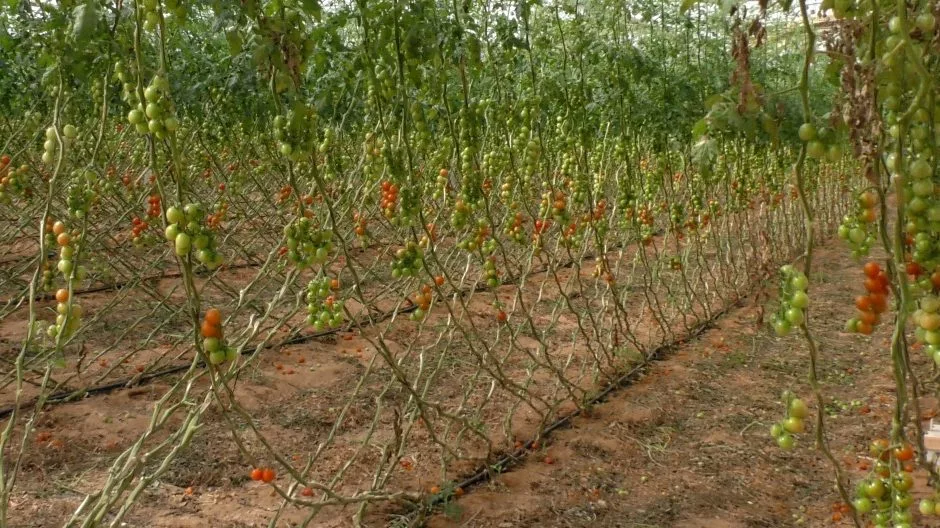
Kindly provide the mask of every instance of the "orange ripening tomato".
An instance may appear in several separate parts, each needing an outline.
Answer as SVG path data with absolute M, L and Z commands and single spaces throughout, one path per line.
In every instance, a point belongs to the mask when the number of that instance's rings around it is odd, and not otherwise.
M 261 480 L 266 483 L 270 483 L 274 481 L 276 477 L 276 474 L 274 470 L 270 468 L 265 468 L 262 472 Z
M 205 321 L 211 325 L 215 326 L 219 326 L 221 323 L 221 314 L 219 310 L 215 308 L 210 308 L 206 313 L 205 317 Z
M 879 317 L 876 313 L 869 311 L 861 311 L 859 314 L 859 320 L 864 323 L 870 325 L 875 325 L 879 321 Z
M 251 480 L 258 481 L 262 480 L 263 472 L 264 471 L 260 468 L 253 468 L 250 473 L 250 476 Z
M 875 312 L 880 314 L 885 312 L 887 308 L 887 300 L 886 296 L 882 293 L 873 293 L 868 296 L 870 302 L 871 310 Z
M 221 327 L 216 325 L 212 325 L 206 320 L 202 325 L 201 329 L 201 333 L 204 338 L 221 338 L 222 336 Z
M 872 301 L 870 296 L 857 296 L 855 304 L 858 310 L 863 311 L 868 311 L 872 309 Z
M 882 270 L 878 262 L 870 261 L 865 264 L 863 269 L 866 276 L 870 278 L 876 278 Z
M 57 291 L 55 295 L 55 299 L 60 303 L 66 303 L 69 297 L 69 293 L 67 289 L 62 288 Z

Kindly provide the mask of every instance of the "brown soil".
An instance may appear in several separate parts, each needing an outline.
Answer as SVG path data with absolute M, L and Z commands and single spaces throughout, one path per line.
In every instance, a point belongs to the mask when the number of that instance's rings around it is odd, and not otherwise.
M 419 520 L 427 526 L 508 527 L 541 526 L 642 527 L 849 526 L 848 521 L 832 522 L 833 506 L 839 499 L 832 487 L 832 469 L 813 448 L 811 431 L 800 437 L 796 451 L 781 452 L 768 435 L 769 426 L 784 414 L 780 393 L 789 388 L 813 404 L 806 381 L 806 347 L 799 337 L 777 338 L 757 319 L 776 310 L 772 292 L 765 290 L 718 320 L 715 326 L 651 366 L 644 376 L 547 438 L 516 466 L 489 482 L 466 490 L 464 497 Z M 377 353 L 369 340 L 381 333 L 395 355 L 410 341 L 432 342 L 437 337 L 436 312 L 421 336 L 407 320 L 378 326 L 358 334 L 345 332 L 267 351 L 237 381 L 238 400 L 262 428 L 276 450 L 299 466 L 329 433 L 356 382 L 367 372 Z M 154 405 L 175 380 L 169 377 L 141 387 L 121 390 L 46 409 L 37 420 L 10 509 L 11 526 L 60 526 L 71 514 L 85 493 L 99 488 L 114 457 L 132 444 L 146 427 Z M 884 322 L 872 338 L 842 333 L 843 322 L 853 315 L 852 299 L 862 291 L 860 263 L 851 262 L 846 249 L 835 243 L 817 252 L 812 280 L 812 326 L 821 347 L 820 377 L 824 385 L 833 451 L 855 480 L 863 475 L 869 441 L 887 435 L 894 398 L 886 343 L 890 330 Z M 266 486 L 248 480 L 248 469 L 217 409 L 209 410 L 203 430 L 157 483 L 146 489 L 125 525 L 168 528 L 266 526 L 283 501 Z M 376 412 L 375 400 L 388 380 L 385 372 L 369 376 L 337 430 L 337 439 L 311 473 L 318 481 L 327 480 L 351 459 L 349 488 L 371 476 L 380 454 L 370 448 L 355 454 Z M 440 482 L 439 453 L 422 430 L 415 431 L 406 459 L 415 469 L 395 474 L 394 488 L 421 494 Z M 135 364 L 119 362 L 123 349 L 106 358 L 86 358 L 88 367 L 64 383 L 71 388 L 133 374 Z M 446 382 L 473 371 L 454 349 L 455 361 L 438 378 L 432 397 L 438 401 L 460 400 L 463 384 Z M 170 340 L 151 343 L 133 361 L 184 364 L 188 360 Z M 452 462 L 446 479 L 457 480 L 473 473 L 485 451 L 465 436 L 466 459 Z M 462 321 L 474 320 L 504 346 L 507 338 L 492 328 L 489 300 L 476 295 Z M 375 508 L 365 521 L 366 526 L 386 526 L 401 521 L 408 512 L 389 506 Z M 554 321 L 549 307 L 531 312 L 537 323 L 557 326 L 557 335 L 571 334 L 577 322 L 564 316 Z M 538 424 L 534 413 L 520 407 L 511 427 L 517 437 L 530 438 Z M 350 526 L 353 507 L 321 514 L 310 526 Z M 24 320 L 17 312 L 0 324 L 0 337 L 15 343 Z M 286 507 L 277 526 L 293 526 L 304 521 L 307 511 Z M 549 296 L 559 286 L 542 275 L 528 286 Z M 920 377 L 925 380 L 932 366 L 921 354 L 913 354 Z M 378 415 L 377 435 L 389 435 L 389 408 Z M 85 304 L 107 303 L 116 293 L 87 295 Z M 153 286 L 169 297 L 175 281 L 161 281 Z M 231 283 L 250 278 L 251 271 L 231 270 Z M 497 421 L 504 416 L 496 404 L 482 419 Z M 517 348 L 535 347 L 534 339 L 519 335 Z M 927 493 L 921 474 L 915 497 Z M 392 404 L 404 394 L 386 393 L 384 399 Z M 563 283 L 576 272 L 562 270 L 558 280 Z M 247 434 L 249 451 L 263 453 Z M 9 388 L 0 393 L 5 404 L 13 398 Z M 573 344 L 560 339 L 552 343 L 562 349 Z M 33 396 L 38 389 L 27 385 L 24 395 Z M 139 314 L 126 310 L 128 321 Z
M 799 437 L 796 450 L 781 451 L 770 437 L 769 426 L 783 416 L 782 391 L 791 389 L 816 408 L 807 380 L 807 351 L 800 337 L 777 338 L 766 325 L 755 325 L 760 309 L 752 302 L 733 311 L 702 336 L 673 352 L 667 359 L 654 363 L 642 379 L 615 393 L 585 416 L 575 418 L 571 426 L 552 435 L 518 467 L 467 493 L 428 520 L 428 527 L 683 527 L 722 528 L 786 526 L 852 526 L 848 515 L 833 514 L 840 500 L 833 486 L 833 470 L 813 445 L 812 428 Z M 891 323 L 882 322 L 871 337 L 843 333 L 843 322 L 854 315 L 853 298 L 861 292 L 861 264 L 851 260 L 846 249 L 836 243 L 816 253 L 812 283 L 812 328 L 821 348 L 819 374 L 828 402 L 826 427 L 832 450 L 855 482 L 867 474 L 869 441 L 888 435 L 895 398 L 887 344 Z M 932 363 L 915 350 L 912 358 L 921 380 L 929 379 Z M 918 469 L 914 497 L 927 496 L 925 472 Z M 924 415 L 935 413 L 935 402 L 925 397 L 921 402 Z M 915 513 L 916 526 L 935 526 Z M 765 305 L 766 314 L 774 313 L 774 299 Z

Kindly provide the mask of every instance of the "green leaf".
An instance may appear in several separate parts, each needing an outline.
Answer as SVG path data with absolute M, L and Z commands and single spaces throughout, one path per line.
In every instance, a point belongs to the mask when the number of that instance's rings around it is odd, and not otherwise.
M 708 130 L 707 121 L 703 118 L 696 122 L 692 129 L 692 133 L 693 139 L 697 140 L 706 134 Z
M 680 7 L 680 14 L 684 14 L 697 4 L 703 0 L 682 0 Z
M 98 14 L 96 4 L 93 0 L 73 9 L 72 14 L 73 21 L 72 24 L 72 38 L 76 41 L 82 41 L 86 39 L 95 31 L 98 21 Z
M 300 3 L 302 10 L 307 14 L 311 16 L 316 20 L 320 20 L 322 12 L 322 8 L 317 0 L 301 0 Z
M 231 56 L 235 56 L 241 52 L 243 47 L 243 41 L 241 36 L 236 29 L 231 29 L 225 32 L 225 36 L 229 47 L 229 51 Z

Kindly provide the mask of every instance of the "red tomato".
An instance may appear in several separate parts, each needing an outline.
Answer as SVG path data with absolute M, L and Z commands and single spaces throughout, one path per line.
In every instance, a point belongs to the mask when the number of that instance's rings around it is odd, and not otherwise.
M 266 468 L 262 470 L 261 480 L 266 483 L 270 483 L 274 481 L 276 477 L 276 472 L 270 468 Z

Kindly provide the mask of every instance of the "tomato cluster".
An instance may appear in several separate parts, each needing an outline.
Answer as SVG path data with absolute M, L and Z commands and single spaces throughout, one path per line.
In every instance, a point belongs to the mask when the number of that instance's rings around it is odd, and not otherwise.
M 782 449 L 789 449 L 793 447 L 794 443 L 794 439 L 793 435 L 805 432 L 805 419 L 809 413 L 808 408 L 803 400 L 795 397 L 788 392 L 784 394 L 784 398 L 786 405 L 786 416 L 783 420 L 774 424 L 771 428 L 771 435 Z
M 297 102 L 284 114 L 275 116 L 273 123 L 275 135 L 281 155 L 293 161 L 299 161 L 314 151 L 317 139 L 315 134 L 317 117 L 315 111 L 301 102 Z
M 82 310 L 81 306 L 73 302 L 69 303 L 70 294 L 68 289 L 63 288 L 58 290 L 55 295 L 57 303 L 56 310 L 57 315 L 55 324 L 49 326 L 47 331 L 49 336 L 54 338 L 61 334 L 63 338 L 70 338 L 81 325 Z
M 310 219 L 304 217 L 296 219 L 285 227 L 284 233 L 288 259 L 300 268 L 305 269 L 314 264 L 322 264 L 326 262 L 333 247 L 332 236 L 329 231 L 315 228 Z
M 237 357 L 237 349 L 226 345 L 223 333 L 221 312 L 215 308 L 211 308 L 206 311 L 201 327 L 201 334 L 203 338 L 203 348 L 208 356 L 209 364 L 218 365 L 226 361 L 234 361 Z
M 74 269 L 78 279 L 83 281 L 85 274 L 84 267 L 80 266 L 75 270 L 73 258 L 77 249 L 76 245 L 80 240 L 80 233 L 76 231 L 68 232 L 66 225 L 61 221 L 56 221 L 52 226 L 52 233 L 54 234 L 56 242 L 60 248 L 60 259 L 56 267 L 68 281 L 71 277 L 71 275 Z
M 433 198 L 438 199 L 442 198 L 446 191 L 448 187 L 448 182 L 449 170 L 446 168 L 441 168 L 438 173 L 436 180 L 435 191 L 434 189 Z
M 222 200 L 216 207 L 216 211 L 207 215 L 206 220 L 206 224 L 209 229 L 219 229 L 228 212 L 228 202 Z
M 526 239 L 526 234 L 523 226 L 524 218 L 522 213 L 517 212 L 513 217 L 511 222 L 507 222 L 503 232 L 512 240 L 517 243 L 524 243 Z
M 423 320 L 430 308 L 433 299 L 431 286 L 426 283 L 414 297 L 414 302 L 417 307 L 411 314 L 410 318 L 415 321 Z
M 159 194 L 154 193 L 148 197 L 148 201 L 147 216 L 153 218 L 159 217 L 162 211 L 161 204 L 161 198 Z
M 17 168 L 11 167 L 11 158 L 7 154 L 0 157 L 0 202 L 8 201 L 11 194 L 27 195 L 29 191 L 27 184 L 27 179 L 29 166 L 25 164 Z
M 914 484 L 913 473 L 915 468 L 913 461 L 915 455 L 912 447 L 907 444 L 891 446 L 887 440 L 875 440 L 870 447 L 870 452 L 876 461 L 870 476 L 858 482 L 854 499 L 851 504 L 857 513 L 870 516 L 874 526 L 878 527 L 895 526 L 910 526 L 913 519 L 911 509 L 914 499 L 910 492 Z M 921 502 L 922 511 L 932 505 L 935 512 L 935 503 L 928 498 Z
M 408 242 L 405 247 L 396 251 L 395 260 L 392 265 L 392 276 L 395 278 L 416 276 L 420 271 L 423 265 L 424 252 L 415 242 Z
M 339 290 L 339 280 L 323 277 L 318 279 L 313 279 L 308 283 L 306 296 L 307 304 L 307 322 L 317 331 L 322 331 L 328 328 L 335 328 L 341 326 L 345 320 L 343 309 L 345 302 L 341 299 L 337 300 L 331 290 Z
M 539 211 L 539 216 L 543 218 L 550 216 L 560 221 L 564 221 L 568 218 L 567 209 L 568 207 L 567 198 L 563 191 L 557 189 L 555 192 L 547 191 L 543 193 Z
M 132 229 L 131 231 L 132 241 L 135 246 L 140 246 L 142 242 L 141 237 L 147 230 L 149 227 L 149 222 L 142 220 L 136 215 L 132 220 Z
M 806 143 L 806 153 L 810 158 L 819 159 L 826 159 L 833 162 L 841 160 L 842 155 L 842 150 L 837 140 L 836 134 L 832 128 L 826 127 L 818 129 L 811 123 L 803 123 L 798 130 L 799 138 Z
M 475 228 L 470 231 L 466 237 L 460 240 L 457 244 L 458 248 L 471 252 L 479 250 L 485 255 L 492 253 L 496 248 L 496 241 L 491 236 L 491 230 L 490 225 L 482 218 L 477 221 Z
M 856 332 L 866 335 L 870 335 L 880 320 L 880 315 L 887 310 L 887 300 L 889 280 L 886 274 L 878 263 L 870 261 L 863 268 L 865 276 L 864 285 L 868 293 L 856 299 L 856 307 L 860 314 L 846 323 L 846 331 L 851 332 Z
M 263 468 L 253 468 L 250 474 L 251 480 L 256 481 L 260 481 L 265 483 L 269 483 L 273 482 L 276 478 L 276 472 L 272 468 L 267 467 Z
M 465 227 L 471 215 L 473 208 L 463 199 L 458 199 L 455 203 L 453 212 L 451 216 L 451 223 L 453 227 L 459 229 Z
M 168 225 L 165 231 L 165 238 L 169 241 L 174 243 L 175 252 L 178 257 L 185 258 L 194 248 L 196 259 L 210 270 L 218 268 L 223 263 L 223 257 L 216 249 L 216 243 L 213 231 L 200 223 L 205 217 L 203 208 L 199 204 L 191 203 L 181 208 L 172 206 L 167 209 L 166 214 Z
M 157 74 L 152 80 L 150 84 L 144 91 L 145 106 L 141 102 L 128 115 L 128 120 L 136 129 L 139 134 L 153 133 L 158 139 L 162 139 L 168 134 L 174 133 L 180 125 L 175 108 L 169 97 L 170 84 L 164 75 Z
M 45 134 L 44 151 L 41 158 L 44 164 L 51 165 L 55 160 L 55 156 L 58 147 L 57 130 L 53 125 L 46 129 Z M 67 141 L 74 140 L 78 134 L 77 129 L 72 125 L 65 125 L 62 130 L 62 136 Z
M 773 318 L 773 326 L 777 336 L 784 336 L 790 333 L 793 327 L 802 325 L 805 320 L 804 310 L 808 307 L 809 298 L 806 292 L 808 285 L 808 279 L 805 274 L 797 270 L 791 265 L 786 265 L 781 268 L 781 304 L 780 308 Z
M 361 239 L 365 239 L 368 235 L 368 222 L 364 214 L 359 212 L 355 212 L 353 216 L 353 220 L 355 224 L 354 232 L 356 236 Z
M 877 218 L 878 197 L 873 191 L 864 191 L 858 197 L 854 215 L 846 215 L 838 229 L 838 236 L 849 243 L 854 257 L 859 258 L 868 255 L 872 244 L 875 240 L 874 223 Z
M 388 219 L 392 219 L 395 214 L 395 209 L 398 201 L 399 187 L 397 184 L 387 181 L 383 181 L 381 185 L 381 192 L 380 207 L 383 213 Z

